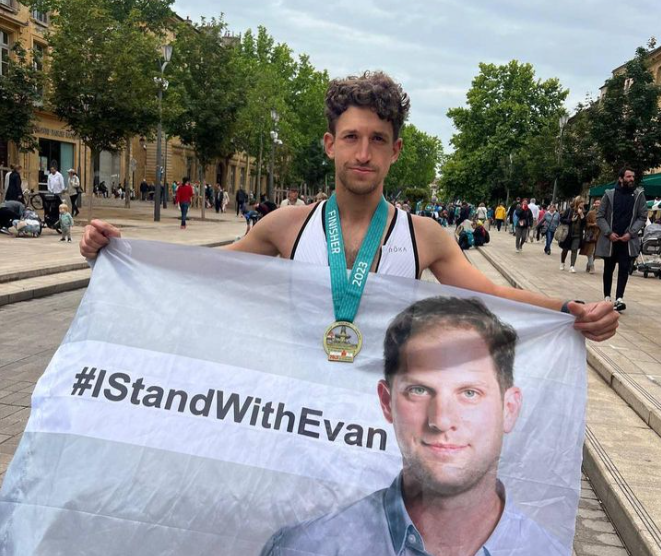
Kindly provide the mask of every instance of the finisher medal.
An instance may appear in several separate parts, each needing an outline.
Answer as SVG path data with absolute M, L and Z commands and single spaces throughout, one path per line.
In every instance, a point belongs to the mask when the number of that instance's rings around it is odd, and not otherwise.
M 336 196 L 332 195 L 326 204 L 324 218 L 327 235 L 327 242 L 334 310 L 336 321 L 329 326 L 323 337 L 323 345 L 330 361 L 352 363 L 362 347 L 362 335 L 353 322 L 357 313 L 364 288 L 386 225 L 388 213 L 388 205 L 383 196 L 374 214 L 351 271 L 347 276 L 346 259 Z

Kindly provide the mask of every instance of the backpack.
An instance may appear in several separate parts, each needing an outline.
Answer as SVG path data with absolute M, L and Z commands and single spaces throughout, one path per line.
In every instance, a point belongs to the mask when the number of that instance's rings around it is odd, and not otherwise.
M 475 245 L 475 241 L 473 232 L 471 231 L 465 231 L 467 238 L 469 247 L 473 247 Z

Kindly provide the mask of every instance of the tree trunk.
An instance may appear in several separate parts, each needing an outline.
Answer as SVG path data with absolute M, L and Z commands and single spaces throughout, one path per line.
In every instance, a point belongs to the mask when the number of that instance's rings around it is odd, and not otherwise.
M 131 139 L 129 136 L 126 141 L 125 158 L 125 180 L 124 178 L 125 186 L 125 200 L 124 205 L 126 209 L 130 208 L 130 192 L 134 186 L 132 178 L 131 161 L 132 157 L 131 148 Z
M 264 134 L 260 133 L 260 145 L 258 158 L 257 169 L 257 179 L 256 188 L 260 196 L 262 192 L 261 183 L 261 175 L 263 155 L 263 135 Z M 273 199 L 268 199 L 271 200 Z
M 205 175 L 205 167 L 198 158 L 198 162 L 199 188 L 199 192 L 201 199 L 201 220 L 205 220 L 206 198 L 206 190 L 204 177 Z
M 94 188 L 94 184 L 95 176 L 93 171 L 91 183 L 88 182 L 89 186 L 88 197 L 88 224 L 90 224 L 93 218 L 93 206 Z M 98 152 L 90 147 L 91 156 L 92 164 L 92 169 L 94 166 Z
M 245 172 L 246 180 L 246 189 L 249 193 L 249 195 L 252 190 L 250 184 L 250 157 L 248 152 L 245 153 L 246 157 L 245 156 L 246 164 L 246 174 Z M 257 191 L 255 189 L 254 195 L 257 202 L 259 201 L 259 195 Z

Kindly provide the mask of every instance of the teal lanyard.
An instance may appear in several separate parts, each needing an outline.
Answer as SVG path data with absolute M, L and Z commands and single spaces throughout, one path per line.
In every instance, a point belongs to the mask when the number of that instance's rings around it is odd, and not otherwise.
M 334 193 L 327 202 L 324 218 L 326 233 L 330 270 L 332 294 L 336 321 L 342 321 L 353 322 L 358 310 L 369 272 L 385 228 L 388 215 L 388 205 L 383 196 L 372 218 L 349 276 L 347 276 L 345 251 L 336 197 Z

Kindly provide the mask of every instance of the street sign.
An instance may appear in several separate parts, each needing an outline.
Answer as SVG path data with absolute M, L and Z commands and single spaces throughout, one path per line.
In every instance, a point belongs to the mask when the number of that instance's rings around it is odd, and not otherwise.
M 134 172 L 136 171 L 137 167 L 137 160 L 133 158 L 131 158 L 130 165 L 131 171 Z

